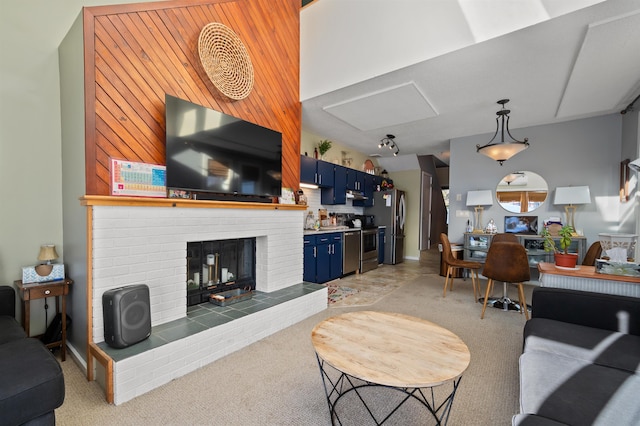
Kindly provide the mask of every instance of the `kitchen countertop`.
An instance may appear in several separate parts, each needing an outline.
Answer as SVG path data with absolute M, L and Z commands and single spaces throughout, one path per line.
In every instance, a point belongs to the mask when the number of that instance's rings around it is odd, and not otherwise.
M 304 235 L 317 235 L 327 233 L 340 232 L 357 231 L 361 231 L 363 228 L 352 228 L 345 226 L 331 226 L 327 227 L 321 227 L 318 231 L 314 230 L 304 229 Z M 378 229 L 382 228 L 386 228 L 386 226 L 377 226 Z
M 328 227 L 321 227 L 319 230 L 307 229 L 304 230 L 304 235 L 314 235 L 327 233 L 340 232 L 344 232 L 353 230 L 358 231 L 362 228 L 350 228 L 346 226 L 330 226 Z

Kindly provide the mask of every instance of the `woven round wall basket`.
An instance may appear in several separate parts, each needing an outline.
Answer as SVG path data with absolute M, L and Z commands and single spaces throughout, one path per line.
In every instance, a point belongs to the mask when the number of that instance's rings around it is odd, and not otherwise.
M 220 23 L 209 23 L 202 30 L 199 37 L 198 46 L 200 59 L 205 71 L 213 84 L 220 92 L 229 98 L 236 100 L 244 99 L 249 95 L 253 87 L 254 77 L 252 62 L 244 45 L 240 39 L 231 29 Z

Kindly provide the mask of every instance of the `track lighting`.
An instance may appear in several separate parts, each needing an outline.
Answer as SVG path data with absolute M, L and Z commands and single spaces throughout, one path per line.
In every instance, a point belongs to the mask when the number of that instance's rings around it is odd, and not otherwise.
M 394 150 L 396 151 L 392 154 L 396 157 L 399 153 L 399 149 L 395 141 L 395 136 L 391 134 L 387 134 L 386 137 L 381 140 L 378 146 L 378 148 L 388 147 L 390 150 Z

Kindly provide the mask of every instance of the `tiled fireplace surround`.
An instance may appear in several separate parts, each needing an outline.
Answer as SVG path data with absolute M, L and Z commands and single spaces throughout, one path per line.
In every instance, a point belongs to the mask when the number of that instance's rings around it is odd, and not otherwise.
M 92 330 L 94 343 L 104 342 L 101 295 L 107 290 L 123 286 L 143 283 L 149 285 L 150 293 L 152 327 L 185 318 L 187 314 L 186 299 L 186 244 L 190 241 L 256 237 L 256 291 L 269 293 L 301 284 L 303 272 L 303 211 L 269 208 L 201 208 L 181 207 L 97 206 L 92 211 Z M 326 308 L 326 290 L 313 292 L 274 307 L 256 312 L 238 319 L 113 363 L 113 402 L 117 405 L 201 367 L 245 346 L 291 325 Z

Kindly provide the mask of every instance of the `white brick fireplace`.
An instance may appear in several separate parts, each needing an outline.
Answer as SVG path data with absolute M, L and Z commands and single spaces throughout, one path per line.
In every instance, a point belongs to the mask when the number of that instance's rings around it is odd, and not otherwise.
M 92 343 L 104 342 L 102 303 L 102 294 L 109 289 L 136 284 L 149 285 L 150 293 L 152 327 L 186 317 L 187 242 L 256 237 L 256 290 L 267 293 L 300 284 L 303 276 L 303 210 L 271 207 L 243 208 L 199 208 L 194 204 L 178 202 L 174 208 L 168 199 L 153 206 L 137 205 L 93 205 L 91 209 L 92 306 L 90 310 Z M 256 324 L 256 329 L 240 327 L 248 332 L 238 337 L 242 342 L 229 342 L 228 338 L 220 339 L 220 335 L 238 327 L 230 324 L 223 329 L 214 328 L 189 338 L 189 347 L 196 343 L 207 355 L 195 360 L 191 350 L 184 354 L 185 343 L 169 344 L 119 362 L 114 362 L 113 371 L 114 403 L 119 404 L 200 367 L 326 308 L 326 290 L 276 309 L 257 313 L 239 322 Z M 166 369 L 167 356 L 176 361 L 175 368 Z M 226 340 L 227 348 L 217 347 L 214 342 Z M 142 370 L 145 376 L 136 377 Z
M 256 237 L 256 290 L 270 292 L 302 282 L 303 268 L 303 242 L 302 213 L 298 211 L 273 210 L 158 207 L 94 206 L 93 211 L 93 330 L 94 342 L 103 341 L 102 294 L 109 289 L 135 284 L 147 284 L 150 288 L 152 325 L 157 325 L 186 316 L 186 243 L 193 241 Z

